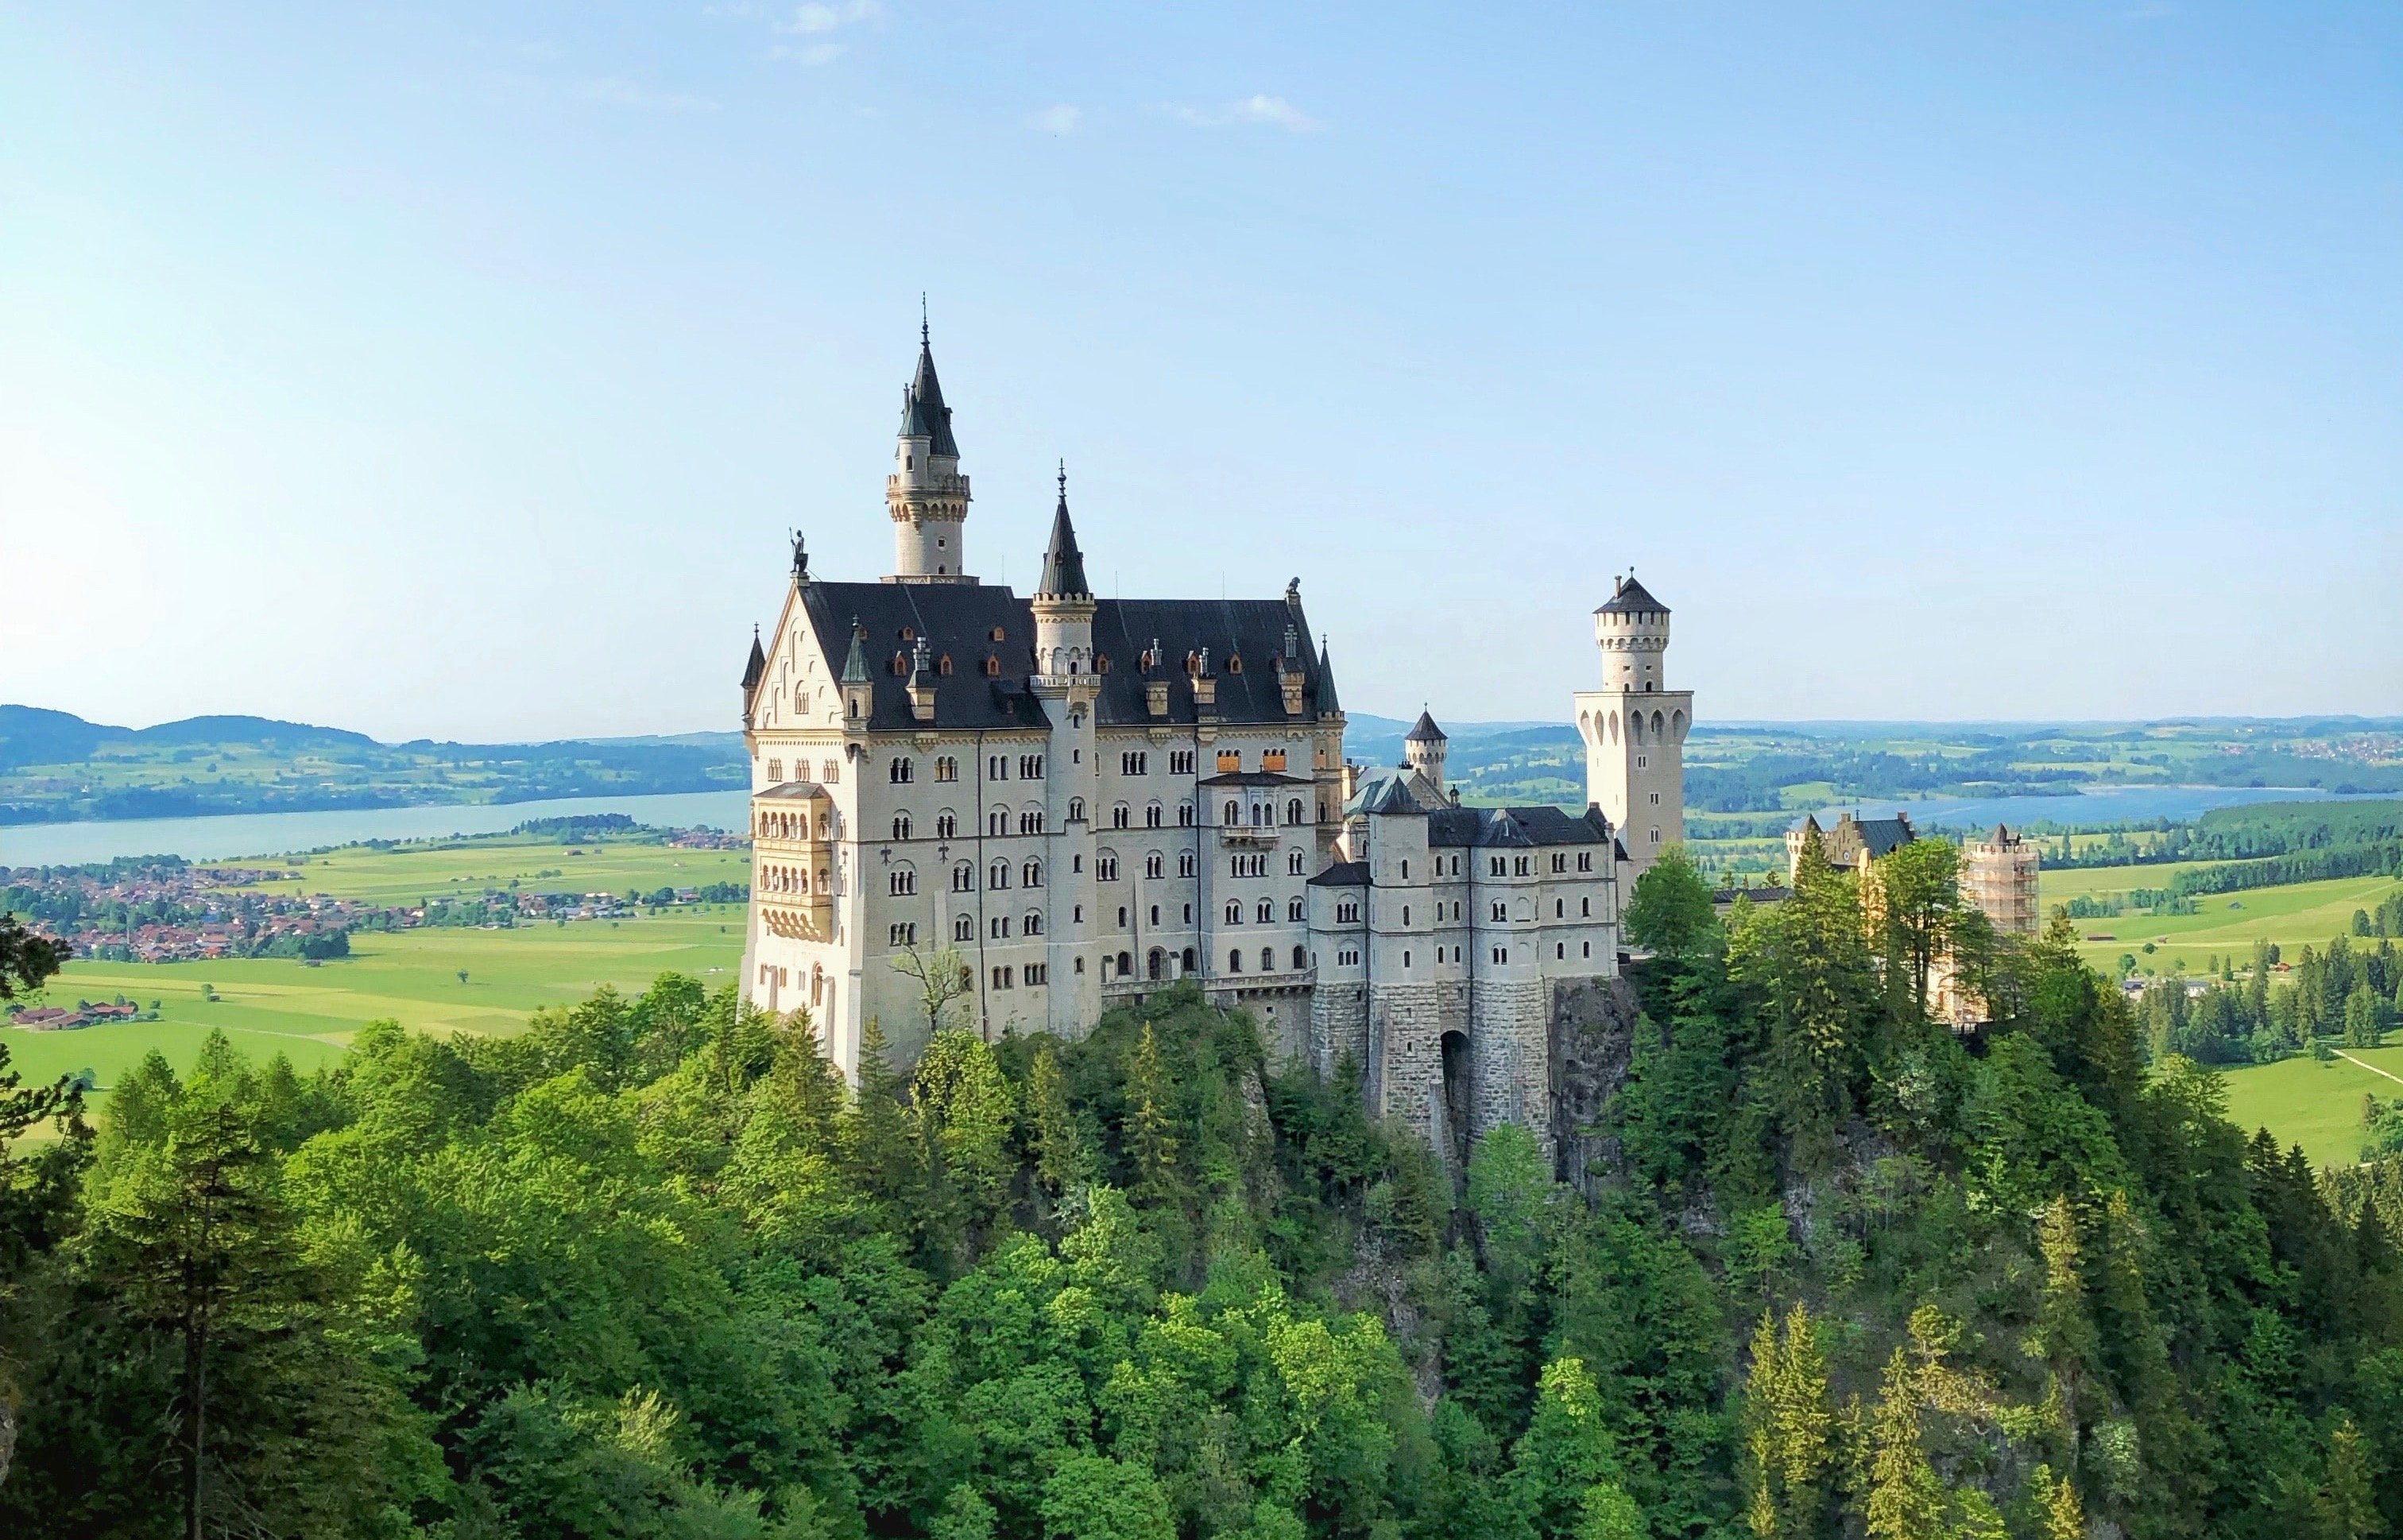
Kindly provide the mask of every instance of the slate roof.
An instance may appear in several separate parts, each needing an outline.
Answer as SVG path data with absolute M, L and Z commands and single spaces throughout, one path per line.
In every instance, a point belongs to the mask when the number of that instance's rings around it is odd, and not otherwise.
M 753 644 L 742 680 L 742 687 L 747 699 L 764 674 L 766 664 L 766 659 L 757 629 L 756 625 Z
M 1320 886 L 1369 886 L 1369 875 L 1368 863 L 1360 861 L 1333 863 L 1317 875 L 1309 880 L 1306 885 Z
M 757 794 L 761 798 L 794 799 L 810 799 L 825 795 L 824 787 L 818 783 L 810 780 L 784 783 Z
M 1035 626 L 1030 602 L 1006 588 L 983 585 L 817 581 L 803 591 L 803 611 L 826 657 L 849 657 L 854 617 L 867 633 L 858 645 L 872 695 L 868 727 L 878 730 L 926 730 L 910 713 L 906 688 L 907 661 L 917 637 L 924 637 L 934 659 L 951 658 L 952 673 L 935 673 L 935 729 L 1048 728 L 1049 718 L 1024 684 L 1034 666 Z M 1308 631 L 1298 600 L 1103 600 L 1097 602 L 1093 628 L 1096 652 L 1111 665 L 1101 676 L 1097 714 L 1101 726 L 1191 725 L 1200 718 L 1185 659 L 1206 649 L 1215 687 L 1215 721 L 1231 726 L 1310 722 L 1334 706 L 1319 704 L 1317 670 L 1302 648 L 1291 663 L 1304 672 L 1302 714 L 1287 717 L 1274 663 L 1288 628 Z M 1169 682 L 1168 714 L 1157 719 L 1147 710 L 1142 656 L 1158 640 L 1162 664 L 1148 676 Z M 998 676 L 984 673 L 986 658 L 997 659 Z M 903 673 L 893 672 L 895 655 L 903 658 Z
M 1326 640 L 1323 636 L 1318 658 L 1318 676 L 1316 682 L 1316 708 L 1321 715 L 1332 714 L 1340 709 Z
M 1593 806 L 1576 815 L 1548 805 L 1499 808 L 1449 807 L 1428 814 L 1430 847 L 1528 847 L 1597 844 L 1613 838 L 1609 821 Z
M 1405 742 L 1440 742 L 1448 741 L 1447 736 L 1435 722 L 1428 711 L 1423 710 L 1421 717 L 1406 736 Z
M 1916 835 L 1906 815 L 1898 814 L 1893 818 L 1856 820 L 1854 825 L 1862 843 L 1872 858 L 1881 858 L 1898 847 L 1915 841 Z
M 929 453 L 957 457 L 959 453 L 951 424 L 951 411 L 944 403 L 928 345 L 922 338 L 922 349 L 914 379 L 905 390 L 904 413 L 900 429 L 900 437 L 929 438 Z
M 1064 472 L 1063 486 L 1036 592 L 1041 595 L 1090 597 L 1090 591 L 1080 549 L 1077 545 L 1064 493 Z
M 1217 774 L 1202 779 L 1198 784 L 1202 786 L 1306 786 L 1313 784 L 1310 779 L 1271 771 L 1236 771 Z
M 1651 595 L 1632 574 L 1623 580 L 1615 581 L 1614 596 L 1599 607 L 1595 613 L 1643 613 L 1669 615 L 1669 608 Z

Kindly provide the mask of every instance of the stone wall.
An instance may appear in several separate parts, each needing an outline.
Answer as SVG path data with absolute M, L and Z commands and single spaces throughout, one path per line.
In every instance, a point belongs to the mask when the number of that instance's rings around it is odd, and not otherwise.
M 1459 1017 L 1446 1018 L 1438 986 L 1432 983 L 1374 984 L 1369 987 L 1369 1038 L 1377 1061 L 1371 1072 L 1371 1113 L 1411 1131 L 1440 1150 L 1448 1141 L 1438 1134 L 1436 1113 L 1442 1093 L 1440 1038 L 1446 1028 L 1458 1026 Z
M 1347 1056 L 1357 1068 L 1365 1070 L 1368 1062 L 1367 990 L 1366 983 L 1321 983 L 1315 987 L 1311 1000 L 1309 1024 L 1311 1061 L 1321 1075 L 1331 1078 Z
M 1632 981 L 1623 976 L 1610 978 L 1554 980 L 1549 986 L 1548 1037 L 1549 1120 L 1557 1175 L 1590 1195 L 1596 1186 L 1595 1170 L 1614 1171 L 1621 1158 L 1618 1140 L 1590 1132 L 1609 1101 L 1626 1084 L 1641 1007 Z
M 1479 980 L 1466 1019 L 1474 1069 L 1472 1083 L 1472 1135 L 1479 1138 L 1495 1127 L 1515 1121 L 1531 1129 L 1549 1152 L 1554 1143 L 1550 1131 L 1549 1060 L 1547 1048 L 1549 985 L 1534 980 Z

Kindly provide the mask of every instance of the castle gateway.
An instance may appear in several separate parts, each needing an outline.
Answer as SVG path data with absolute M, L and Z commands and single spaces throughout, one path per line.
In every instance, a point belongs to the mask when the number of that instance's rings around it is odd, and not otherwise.
M 937 995 L 949 1026 L 1081 1036 L 1105 1008 L 1189 978 L 1215 1001 L 1254 1010 L 1272 1055 L 1359 1071 L 1371 1106 L 1452 1148 L 1504 1119 L 1549 1127 L 1548 1036 L 1563 993 L 1616 975 L 1621 879 L 1678 836 L 1678 763 L 1691 697 L 1659 690 L 1668 612 L 1629 581 L 1596 616 L 1605 689 L 1577 698 L 1591 798 L 1587 809 L 1462 807 L 1445 781 L 1442 730 L 1423 715 L 1398 770 L 1374 773 L 1350 764 L 1327 648 L 1312 646 L 1298 581 L 1278 597 L 1241 600 L 1102 600 L 1091 590 L 1062 479 L 1038 583 L 1031 596 L 979 582 L 965 548 L 971 492 L 932 356 L 924 338 L 884 491 L 896 545 L 894 572 L 873 583 L 820 579 L 797 539 L 787 594 L 772 629 L 755 638 L 742 685 L 756 861 L 741 988 L 760 1009 L 807 1012 L 832 1061 L 855 1080 L 866 1023 L 875 1019 L 904 1066 L 924 1048 Z

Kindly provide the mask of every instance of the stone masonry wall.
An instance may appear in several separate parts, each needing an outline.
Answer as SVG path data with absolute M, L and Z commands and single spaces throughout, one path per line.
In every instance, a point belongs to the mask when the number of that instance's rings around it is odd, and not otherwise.
M 1310 1060 L 1320 1075 L 1331 1078 L 1346 1056 L 1365 1071 L 1368 1059 L 1368 1019 L 1366 983 L 1333 984 L 1320 983 L 1313 991 L 1309 1013 Z
M 1374 1079 L 1379 1094 L 1371 1113 L 1413 1131 L 1439 1149 L 1446 1141 L 1438 1135 L 1435 1113 L 1441 1095 L 1440 1035 L 1447 1026 L 1457 1024 L 1445 1019 L 1437 987 L 1432 984 L 1380 984 L 1369 986 L 1370 1037 L 1380 1045 L 1382 1063 Z
M 1472 1058 L 1472 1135 L 1479 1137 L 1505 1123 L 1519 1122 L 1534 1131 L 1549 1156 L 1552 1150 L 1550 1070 L 1548 1049 L 1548 985 L 1538 980 L 1512 981 L 1479 980 L 1467 1022 Z

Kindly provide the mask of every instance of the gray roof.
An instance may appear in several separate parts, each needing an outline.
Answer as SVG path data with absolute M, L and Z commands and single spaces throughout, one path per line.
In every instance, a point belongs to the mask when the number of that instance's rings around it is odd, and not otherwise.
M 1317 708 L 1321 715 L 1332 714 L 1340 709 L 1326 640 L 1323 636 L 1318 657 Z
M 905 390 L 904 413 L 899 437 L 928 438 L 930 453 L 956 458 L 959 452 L 951 425 L 951 409 L 944 404 L 929 345 L 923 341 L 914 379 Z
M 1036 593 L 1045 596 L 1090 597 L 1091 592 L 1065 499 L 1063 472 L 1063 484 Z
M 1608 819 L 1594 806 L 1577 815 L 1549 805 L 1498 808 L 1449 807 L 1429 814 L 1429 846 L 1465 847 L 1525 847 L 1599 844 L 1613 838 Z
M 1352 806 L 1346 809 L 1346 814 L 1428 814 L 1432 812 L 1412 794 L 1406 777 L 1399 775 L 1386 775 L 1372 782 L 1356 794 Z
M 1310 879 L 1306 885 L 1322 886 L 1369 886 L 1369 873 L 1367 862 L 1353 861 L 1334 863 L 1317 875 Z
M 1668 607 L 1653 597 L 1632 574 L 1623 580 L 1615 580 L 1613 597 L 1599 607 L 1595 613 L 1645 613 L 1665 615 L 1670 613 Z
M 977 584 L 846 583 L 817 581 L 802 592 L 803 610 L 826 657 L 844 657 L 854 646 L 846 635 L 854 617 L 866 634 L 859 645 L 862 675 L 871 686 L 870 729 L 920 730 L 904 688 L 909 659 L 915 639 L 924 637 L 938 666 L 935 675 L 936 728 L 1045 727 L 1049 719 L 1024 684 L 1034 666 L 1034 621 L 1030 603 L 1008 589 Z M 1098 720 L 1104 726 L 1193 725 L 1200 717 L 1186 661 L 1206 649 L 1215 687 L 1215 720 L 1233 726 L 1309 722 L 1333 707 L 1317 704 L 1315 670 L 1306 654 L 1290 661 L 1304 672 L 1303 709 L 1299 718 L 1286 715 L 1274 663 L 1288 625 L 1308 631 L 1297 600 L 1098 600 L 1093 626 L 1099 676 Z M 1157 640 L 1163 664 L 1148 676 L 1168 683 L 1168 713 L 1155 719 L 1148 711 L 1141 658 Z M 998 674 L 985 673 L 987 658 L 994 659 Z M 950 675 L 938 670 L 945 656 L 952 661 Z
M 1428 711 L 1423 710 L 1421 717 L 1406 736 L 1405 742 L 1447 742 L 1447 736 L 1435 722 Z
M 1881 858 L 1898 847 L 1914 841 L 1916 837 L 1906 814 L 1898 814 L 1892 818 L 1858 820 L 1854 824 L 1863 844 L 1872 858 Z
M 766 659 L 758 631 L 756 626 L 753 644 L 742 680 L 742 687 L 747 698 L 765 673 Z
M 1216 774 L 1202 779 L 1198 784 L 1203 786 L 1306 786 L 1313 784 L 1310 779 L 1271 771 L 1235 771 Z
M 812 781 L 785 782 L 757 794 L 760 798 L 808 799 L 825 795 L 824 788 L 819 783 Z

